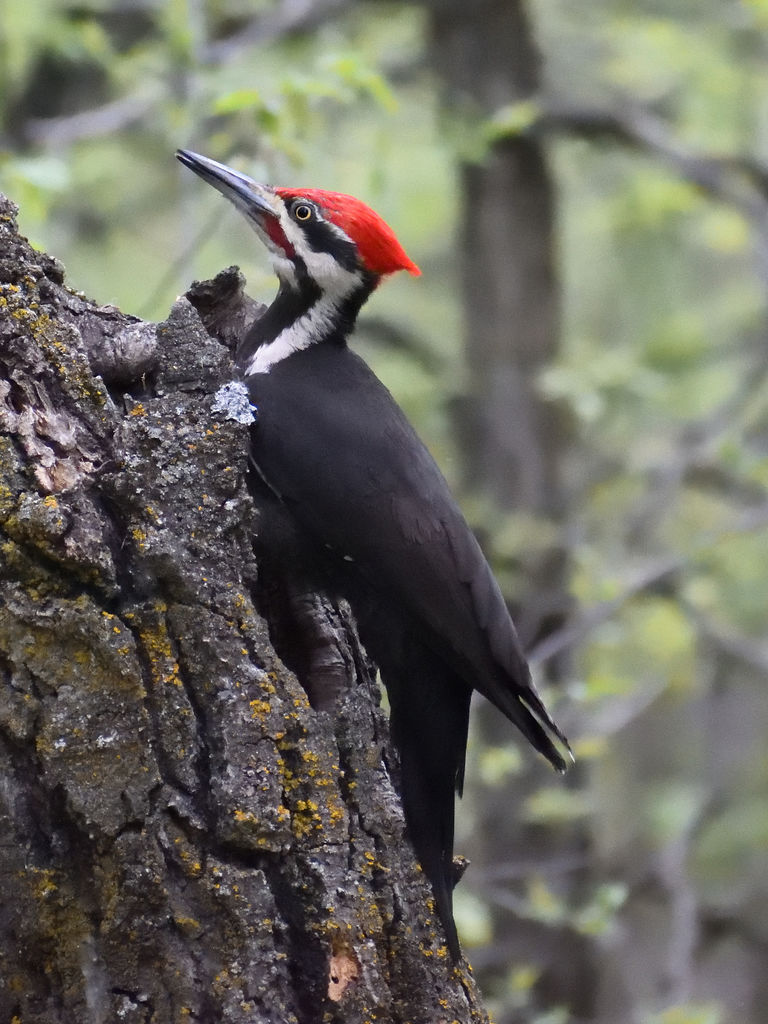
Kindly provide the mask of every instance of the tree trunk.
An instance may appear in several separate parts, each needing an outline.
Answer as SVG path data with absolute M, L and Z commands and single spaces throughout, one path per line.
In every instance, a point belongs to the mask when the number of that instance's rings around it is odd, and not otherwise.
M 469 390 L 460 424 L 467 485 L 490 496 L 498 507 L 556 520 L 563 514 L 563 501 L 559 462 L 564 446 L 564 426 L 556 407 L 541 398 L 536 387 L 537 374 L 555 358 L 559 349 L 560 296 L 555 264 L 554 189 L 541 140 L 520 134 L 493 144 L 480 162 L 465 162 L 460 166 L 462 201 L 457 250 L 460 254 L 465 327 L 465 351 L 470 375 Z M 522 1 L 482 0 L 473 5 L 459 5 L 452 0 L 425 0 L 432 11 L 432 60 L 446 87 L 446 100 L 452 115 L 484 120 L 505 106 L 530 100 L 539 88 L 539 57 Z M 525 565 L 526 593 L 515 618 L 522 638 L 530 644 L 562 620 L 566 609 L 563 551 L 539 548 Z
M 95 305 L 64 287 L 61 266 L 16 235 L 13 207 L 2 198 L 0 218 L 0 776 L 0 1020 L 27 1024 L 213 1021 L 239 1022 L 485 1021 L 470 974 L 450 964 L 427 884 L 407 843 L 391 770 L 396 769 L 374 679 L 345 609 L 286 587 L 317 656 L 312 664 L 340 690 L 331 712 L 311 708 L 303 688 L 277 657 L 253 598 L 260 571 L 252 545 L 260 498 L 247 487 L 248 410 L 227 385 L 233 375 L 226 342 L 256 313 L 235 270 L 189 292 L 159 327 Z
M 522 547 L 515 573 L 523 581 L 515 595 L 514 616 L 523 641 L 529 649 L 563 623 L 570 609 L 561 523 L 565 505 L 560 463 L 566 444 L 565 425 L 558 409 L 539 395 L 536 377 L 556 357 L 560 343 L 560 294 L 555 255 L 555 193 L 542 140 L 522 133 L 493 144 L 480 159 L 460 165 L 462 201 L 457 250 L 460 254 L 469 390 L 460 407 L 459 428 L 468 488 L 489 497 L 497 509 L 537 524 L 537 533 L 555 538 Z M 475 865 L 466 878 L 490 904 L 493 929 L 492 947 L 478 956 L 489 989 L 507 985 L 511 965 L 534 965 L 538 980 L 534 997 L 540 1007 L 565 1006 L 581 1019 L 589 1016 L 594 999 L 592 957 L 583 937 L 565 926 L 557 927 L 507 908 L 526 906 L 531 878 L 542 880 L 566 903 L 576 900 L 585 881 L 583 829 L 529 825 L 521 814 L 529 797 L 541 786 L 556 785 L 543 766 L 530 760 L 497 791 L 474 792 L 472 840 L 465 851 Z M 523 0 L 480 0 L 472 5 L 452 0 L 422 0 L 431 13 L 432 61 L 444 84 L 448 117 L 463 117 L 473 130 L 503 107 L 534 100 L 541 87 L 540 59 Z M 483 707 L 476 720 L 485 744 L 501 749 L 511 741 L 506 725 Z M 565 666 L 553 660 L 539 671 L 552 682 L 562 678 Z M 499 1019 L 519 1024 L 537 1013 L 531 1005 Z

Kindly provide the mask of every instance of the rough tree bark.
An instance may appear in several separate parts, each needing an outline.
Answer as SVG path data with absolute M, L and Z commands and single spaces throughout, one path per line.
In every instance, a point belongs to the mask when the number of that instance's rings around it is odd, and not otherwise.
M 321 671 L 334 677 L 341 691 L 331 712 L 312 710 L 304 690 L 276 656 L 253 599 L 259 573 L 251 545 L 259 508 L 247 485 L 247 425 L 225 388 L 232 374 L 227 341 L 255 312 L 234 269 L 189 292 L 159 327 L 98 306 L 64 286 L 61 266 L 17 236 L 12 205 L 3 199 L 0 208 L 0 940 L 0 1020 L 32 1024 L 218 1022 L 485 1022 L 468 968 L 452 969 L 433 912 L 429 889 L 408 845 L 391 773 L 396 771 L 374 680 L 345 610 L 306 594 L 302 619 L 315 631 Z

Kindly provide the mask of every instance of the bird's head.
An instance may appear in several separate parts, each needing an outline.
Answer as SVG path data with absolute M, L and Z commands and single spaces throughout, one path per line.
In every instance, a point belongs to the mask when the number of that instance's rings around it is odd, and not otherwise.
M 282 284 L 297 288 L 307 276 L 323 294 L 344 296 L 364 284 L 373 288 L 383 276 L 403 269 L 417 276 L 421 271 L 407 255 L 392 230 L 378 214 L 358 199 L 345 194 L 311 188 L 276 187 L 260 184 L 223 164 L 187 150 L 180 150 L 175 154 L 181 162 L 218 190 L 241 211 L 270 251 L 275 270 Z

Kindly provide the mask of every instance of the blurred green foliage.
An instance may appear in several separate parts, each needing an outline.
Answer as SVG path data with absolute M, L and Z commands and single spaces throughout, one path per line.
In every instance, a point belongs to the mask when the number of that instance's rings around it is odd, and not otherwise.
M 706 190 L 661 150 L 567 131 L 549 133 L 548 153 L 556 186 L 563 324 L 560 354 L 534 385 L 570 422 L 570 443 L 562 462 L 568 503 L 559 522 L 492 507 L 485 495 L 465 495 L 465 509 L 482 532 L 510 598 L 524 594 L 526 559 L 559 543 L 567 550 L 577 630 L 567 645 L 569 685 L 556 704 L 582 765 L 566 789 L 541 771 L 510 812 L 502 794 L 522 784 L 529 758 L 512 745 L 472 746 L 459 846 L 472 855 L 476 806 L 491 800 L 529 825 L 566 837 L 578 834 L 579 857 L 590 866 L 578 894 L 525 865 L 511 865 L 518 916 L 595 941 L 596 975 L 633 993 L 633 1020 L 647 1024 L 754 1024 L 763 982 L 748 966 L 768 948 L 767 700 L 768 518 L 768 235 L 765 196 L 742 174 L 730 196 Z M 365 3 L 301 32 L 238 40 L 260 12 L 266 29 L 282 5 L 267 1 L 113 5 L 107 0 L 42 0 L 37 5 L 5 3 L 0 44 L 0 187 L 20 205 L 22 229 L 65 263 L 72 286 L 144 317 L 161 319 L 188 282 L 239 262 L 256 297 L 268 298 L 274 285 L 263 253 L 235 212 L 173 160 L 174 148 L 187 145 L 272 182 L 312 184 L 358 194 L 385 215 L 425 274 L 418 282 L 403 275 L 378 291 L 365 311 L 358 344 L 403 404 L 456 486 L 462 480 L 449 413 L 463 386 L 461 293 L 454 240 L 461 199 L 455 171 L 459 159 L 482 160 L 496 140 L 531 131 L 544 107 L 538 100 L 504 105 L 489 120 L 469 126 L 463 112 L 440 111 L 439 87 L 427 64 L 427 16 L 418 4 Z M 675 146 L 696 158 L 733 157 L 768 165 L 768 1 L 760 0 L 531 1 L 529 7 L 545 62 L 546 93 L 578 106 L 620 110 L 639 105 L 664 124 Z M 671 907 L 682 890 L 695 909 L 685 925 L 672 912 L 655 942 L 672 951 L 688 927 L 690 1000 L 670 994 L 649 970 L 646 987 L 629 978 L 628 959 L 640 951 L 644 887 L 663 886 Z M 542 972 L 536 962 L 507 964 L 501 951 L 490 999 L 499 1020 L 522 1020 Z M 493 886 L 485 884 L 482 860 L 457 893 L 457 915 L 468 946 L 491 946 Z M 560 1005 L 525 1020 L 559 1024 L 572 1018 Z M 727 948 L 717 938 L 725 920 L 738 922 Z M 706 976 L 739 981 L 714 993 Z

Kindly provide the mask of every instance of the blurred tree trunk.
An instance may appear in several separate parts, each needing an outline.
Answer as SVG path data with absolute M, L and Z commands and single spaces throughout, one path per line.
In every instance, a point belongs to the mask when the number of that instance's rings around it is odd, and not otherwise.
M 554 190 L 543 146 L 538 138 L 520 135 L 494 143 L 481 160 L 460 166 L 462 201 L 458 246 L 462 271 L 466 358 L 469 370 L 469 394 L 462 406 L 459 425 L 468 489 L 489 496 L 498 508 L 544 524 L 561 522 L 564 502 L 559 462 L 566 442 L 562 417 L 537 392 L 537 374 L 556 356 L 559 344 L 559 288 L 556 271 Z M 448 0 L 426 0 L 431 16 L 432 62 L 443 80 L 449 117 L 462 117 L 475 126 L 503 107 L 529 100 L 540 90 L 540 59 L 523 3 L 516 0 L 484 0 L 470 5 Z M 552 783 L 545 767 L 528 760 L 521 774 L 504 780 L 503 788 L 480 794 L 481 807 L 474 810 L 473 868 L 466 879 L 476 878 L 487 892 L 503 893 L 509 903 L 524 904 L 531 865 L 566 902 L 575 894 L 582 875 L 571 866 L 583 863 L 584 836 L 577 830 L 526 826 L 521 815 L 526 798 L 542 783 Z M 563 1004 L 586 1019 L 593 1003 L 593 977 L 585 944 L 578 934 L 527 920 L 492 902 L 495 943 L 479 963 L 488 965 L 484 985 L 503 985 L 511 964 L 533 964 L 540 973 L 537 996 L 543 1006 Z M 515 597 L 515 617 L 524 642 L 529 647 L 562 623 L 568 609 L 565 552 L 557 541 L 532 546 L 521 554 L 518 572 L 524 582 Z M 511 742 L 507 726 L 494 714 L 480 714 L 480 732 L 485 743 L 501 747 Z M 562 667 L 554 664 L 545 666 L 550 680 L 556 679 Z M 571 864 L 565 875 L 556 865 Z
M 559 296 L 554 247 L 555 197 L 545 153 L 539 139 L 521 135 L 493 144 L 480 162 L 466 162 L 460 166 L 462 198 L 458 245 L 463 285 L 465 354 L 470 373 L 468 397 L 460 425 L 468 487 L 488 494 L 500 508 L 557 520 L 564 509 L 558 462 L 564 445 L 562 422 L 556 408 L 541 399 L 536 390 L 536 375 L 556 357 L 559 344 Z M 431 7 L 433 64 L 441 75 L 450 112 L 476 123 L 506 106 L 530 99 L 539 89 L 540 61 L 522 3 L 505 0 L 484 0 L 472 6 L 436 0 Z M 563 554 L 550 548 L 526 567 L 527 592 L 517 615 L 518 628 L 529 644 L 564 616 Z
M 432 914 L 429 890 L 404 837 L 399 802 L 390 780 L 391 752 L 375 684 L 344 610 L 303 594 L 303 625 L 315 632 L 316 665 L 340 690 L 332 714 L 310 708 L 303 688 L 277 658 L 252 598 L 260 567 L 254 561 L 252 537 L 260 500 L 246 488 L 247 413 L 223 386 L 232 376 L 226 339 L 256 313 L 233 270 L 178 300 L 167 322 L 157 327 L 92 304 L 65 288 L 61 266 L 16 235 L 13 206 L 1 199 L 0 214 L 0 831 L 0 1020 L 38 1024 L 218 1022 L 486 1021 L 471 979 L 464 968 L 453 970 Z

